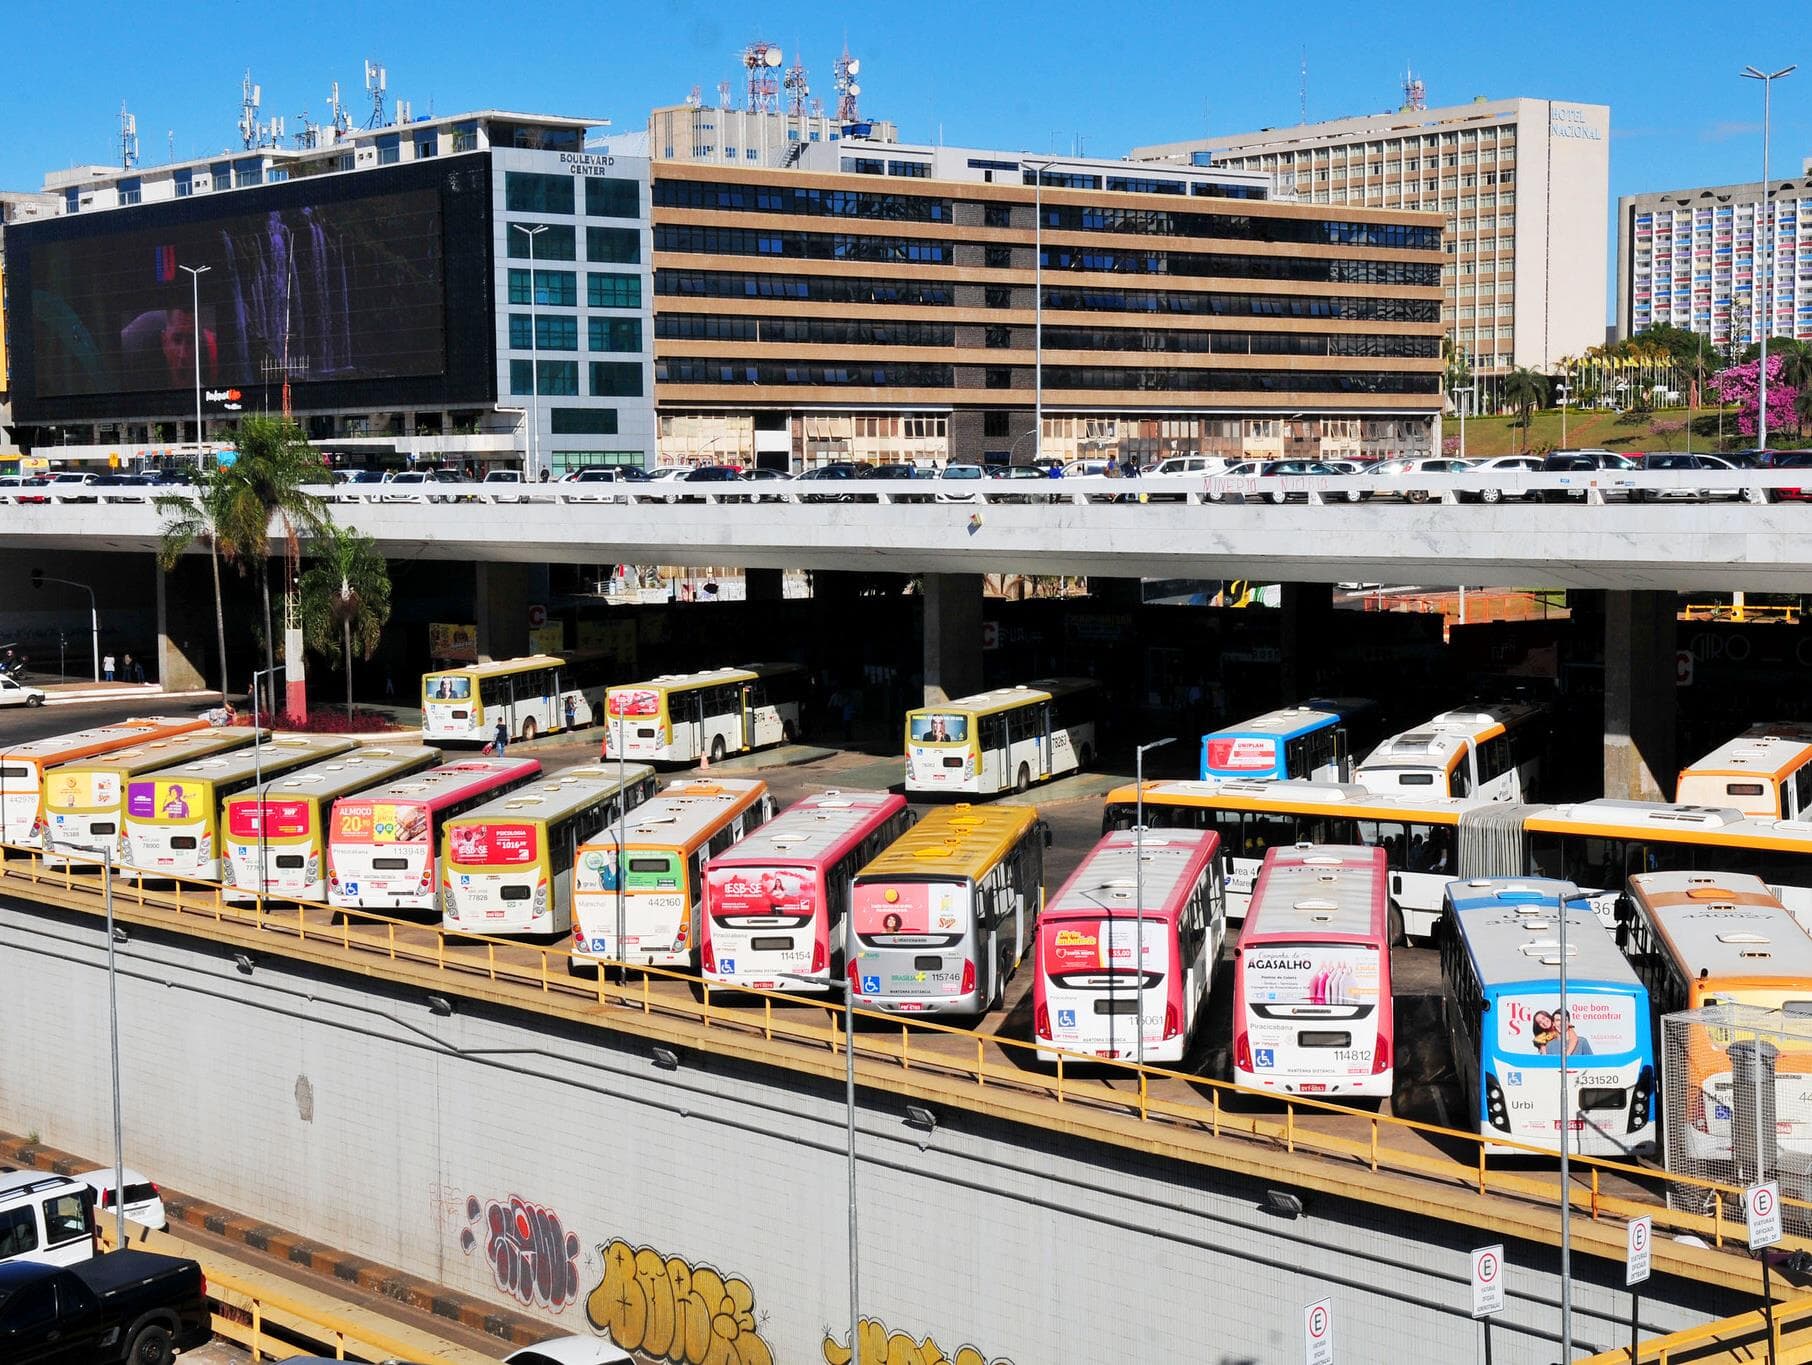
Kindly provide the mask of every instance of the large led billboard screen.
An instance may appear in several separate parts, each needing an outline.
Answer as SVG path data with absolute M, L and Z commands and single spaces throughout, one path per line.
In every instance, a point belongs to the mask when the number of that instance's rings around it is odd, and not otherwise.
M 21 423 L 191 411 L 198 363 L 203 389 L 235 388 L 253 396 L 289 381 L 297 409 L 479 402 L 494 398 L 488 158 L 480 154 L 305 179 L 20 225 L 9 231 L 15 414 Z

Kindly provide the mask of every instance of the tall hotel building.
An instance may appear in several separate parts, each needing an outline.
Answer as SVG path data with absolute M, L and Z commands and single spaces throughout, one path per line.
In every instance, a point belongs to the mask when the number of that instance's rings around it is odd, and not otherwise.
M 1558 360 L 1604 342 L 1606 290 L 1604 226 L 1608 209 L 1609 106 L 1517 98 L 1434 109 L 1422 108 L 1134 148 L 1130 160 L 1180 165 L 1209 165 L 1263 173 L 1279 194 L 1304 204 L 1439 212 L 1446 226 L 1445 263 L 1441 279 L 1447 337 L 1468 356 L 1476 377 L 1487 387 L 1514 366 L 1550 371 Z
M 1762 247 L 1766 237 L 1757 233 L 1758 222 L 1767 224 L 1761 182 L 1645 193 L 1618 199 L 1618 335 L 1628 337 L 1656 325 L 1671 325 L 1699 333 L 1714 347 L 1745 346 L 1760 340 L 1762 318 L 1772 313 L 1767 335 L 1812 339 L 1812 158 L 1807 158 L 1801 177 L 1772 180 L 1773 259 L 1770 274 L 1771 303 L 1764 309 L 1761 299 Z
M 1394 207 L 1329 207 L 1271 199 L 1266 176 L 1246 172 L 845 140 L 807 145 L 795 171 L 653 161 L 656 403 L 663 461 L 759 460 L 798 468 L 837 460 L 1027 462 L 1040 447 L 1046 456 L 1156 459 L 1173 453 L 1373 455 L 1438 450 L 1442 233 L 1439 215 Z M 1044 433 L 1034 441 L 1035 387 L 1042 378 Z

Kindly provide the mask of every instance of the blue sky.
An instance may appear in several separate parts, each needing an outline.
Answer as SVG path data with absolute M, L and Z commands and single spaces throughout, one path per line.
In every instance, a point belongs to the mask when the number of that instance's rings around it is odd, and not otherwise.
M 617 129 L 640 126 L 649 108 L 738 77 L 737 50 L 758 38 L 804 54 L 815 92 L 832 105 L 831 64 L 845 40 L 862 61 L 863 113 L 895 120 L 908 140 L 1070 151 L 1078 137 L 1089 154 L 1120 155 L 1133 145 L 1299 121 L 1299 63 L 1307 59 L 1310 120 L 1395 108 L 1406 65 L 1425 79 L 1431 105 L 1518 94 L 1612 105 L 1611 194 L 1759 177 L 1761 89 L 1736 75 L 1744 65 L 1807 67 L 1777 85 L 1772 135 L 1775 174 L 1796 174 L 1812 147 L 1812 25 L 1800 0 L 1769 6 L 1605 0 L 1594 6 L 1444 3 L 1170 3 L 1136 0 L 835 6 L 779 0 L 756 6 L 687 0 L 488 4 L 449 0 L 427 6 L 197 3 L 170 0 L 162 6 L 9 0 L 3 25 L 8 76 L 0 88 L 0 188 L 36 188 L 48 168 L 115 160 L 120 101 L 137 116 L 144 163 L 183 158 L 235 146 L 241 75 L 248 66 L 264 93 L 264 114 L 322 119 L 334 79 L 363 124 L 362 61 L 371 57 L 388 67 L 391 94 L 441 113 L 486 106 L 609 118 Z

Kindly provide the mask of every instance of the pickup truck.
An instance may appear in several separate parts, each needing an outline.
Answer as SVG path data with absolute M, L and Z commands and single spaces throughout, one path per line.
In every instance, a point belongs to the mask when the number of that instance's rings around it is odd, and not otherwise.
M 0 1359 L 11 1365 L 90 1365 L 168 1365 L 176 1353 L 204 1343 L 213 1336 L 205 1277 L 196 1261 L 126 1248 L 66 1268 L 22 1261 L 0 1265 Z

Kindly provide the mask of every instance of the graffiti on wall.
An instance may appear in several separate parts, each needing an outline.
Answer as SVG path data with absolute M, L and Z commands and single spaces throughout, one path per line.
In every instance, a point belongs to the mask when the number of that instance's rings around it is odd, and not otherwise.
M 482 1201 L 475 1195 L 468 1195 L 464 1205 L 465 1223 L 459 1238 L 462 1251 L 484 1257 L 499 1288 L 525 1305 L 559 1313 L 579 1298 L 579 1240 L 555 1211 L 516 1196 Z
M 646 1360 L 677 1365 L 772 1365 L 773 1353 L 760 1333 L 750 1283 L 704 1264 L 667 1256 L 647 1246 L 633 1248 L 618 1238 L 601 1249 L 603 1272 L 599 1283 L 586 1298 L 586 1315 L 594 1329 L 607 1334 L 615 1345 Z
M 916 1340 L 905 1331 L 890 1331 L 881 1320 L 864 1317 L 861 1321 L 860 1357 L 855 1365 L 1013 1365 L 1009 1359 L 1002 1357 L 990 1362 L 976 1346 L 966 1344 L 947 1354 L 931 1335 Z M 823 1358 L 827 1365 L 851 1365 L 851 1352 L 846 1342 L 827 1331 L 823 1343 Z

